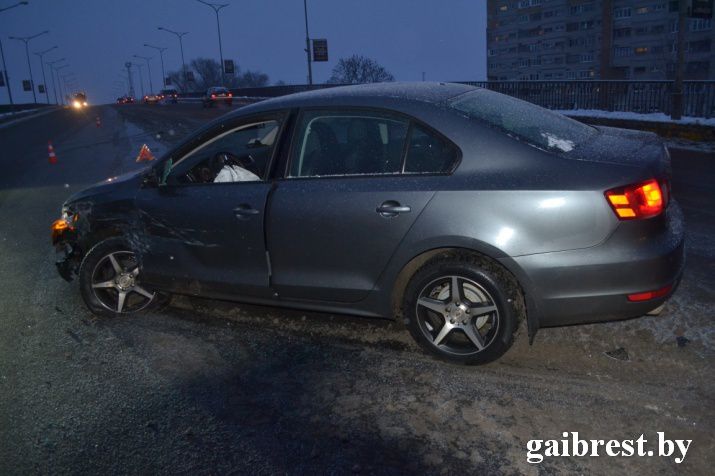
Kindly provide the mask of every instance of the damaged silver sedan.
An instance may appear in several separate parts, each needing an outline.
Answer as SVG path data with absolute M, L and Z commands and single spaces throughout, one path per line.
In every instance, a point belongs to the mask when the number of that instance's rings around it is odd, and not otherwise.
M 57 267 L 66 280 L 78 276 L 82 295 L 90 311 L 105 316 L 125 315 L 153 308 L 173 293 L 321 311 L 404 319 L 411 334 L 424 349 L 443 359 L 472 364 L 494 361 L 510 347 L 522 319 L 532 338 L 539 327 L 637 317 L 661 306 L 675 290 L 684 266 L 682 214 L 670 194 L 670 157 L 655 134 L 583 125 L 561 115 L 494 92 L 463 85 L 429 83 L 391 84 L 333 88 L 263 101 L 224 116 L 200 130 L 139 173 L 114 178 L 72 196 L 64 205 L 62 218 L 53 224 L 53 241 L 62 255 Z

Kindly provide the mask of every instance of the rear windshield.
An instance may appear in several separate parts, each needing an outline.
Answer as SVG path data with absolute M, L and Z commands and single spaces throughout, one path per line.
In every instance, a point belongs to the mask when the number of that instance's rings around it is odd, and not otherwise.
M 480 120 L 507 133 L 511 136 L 540 148 L 563 152 L 568 152 L 581 143 L 585 142 L 597 133 L 596 129 L 560 114 L 521 100 L 485 89 L 480 89 L 459 96 L 450 101 L 450 106 L 472 118 Z

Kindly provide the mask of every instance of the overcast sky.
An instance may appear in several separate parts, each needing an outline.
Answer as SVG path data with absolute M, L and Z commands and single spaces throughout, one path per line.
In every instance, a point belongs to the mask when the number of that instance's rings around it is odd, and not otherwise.
M 32 93 L 22 91 L 21 81 L 29 78 L 24 44 L 8 36 L 30 36 L 45 30 L 51 32 L 29 42 L 34 84 L 43 83 L 39 58 L 32 53 L 57 45 L 58 49 L 45 55 L 47 61 L 66 57 L 70 66 L 61 71 L 76 75 L 78 86 L 86 90 L 92 103 L 115 100 L 123 64 L 135 54 L 155 57 L 151 62 L 154 89 L 159 90 L 161 76 L 158 52 L 142 46 L 146 43 L 169 47 L 164 54 L 166 71 L 179 69 L 181 63 L 178 40 L 174 35 L 157 30 L 158 26 L 190 33 L 183 38 L 186 61 L 198 57 L 219 58 L 215 16 L 210 8 L 194 0 L 29 0 L 29 4 L 0 13 L 0 35 L 16 103 L 32 102 Z M 481 80 L 485 78 L 486 0 L 308 0 L 310 34 L 312 38 L 328 38 L 330 62 L 313 64 L 314 82 L 326 82 L 337 59 L 356 53 L 372 57 L 389 70 L 398 80 L 420 81 L 424 70 L 427 80 Z M 241 68 L 260 70 L 268 74 L 272 83 L 282 80 L 289 84 L 304 84 L 307 80 L 303 4 L 303 0 L 215 0 L 231 5 L 221 11 L 221 21 L 224 57 L 236 60 Z M 8 103 L 7 88 L 0 88 L 0 102 Z M 0 9 L 13 4 L 18 0 L 0 0 Z M 148 91 L 148 77 L 144 67 L 144 83 Z M 138 79 L 135 72 L 135 87 L 139 95 Z M 51 90 L 49 71 L 45 68 L 48 82 Z

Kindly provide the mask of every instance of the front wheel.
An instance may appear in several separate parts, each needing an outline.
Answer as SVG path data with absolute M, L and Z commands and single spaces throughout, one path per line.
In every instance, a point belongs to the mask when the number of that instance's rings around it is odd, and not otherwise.
M 82 296 L 87 306 L 94 314 L 106 317 L 131 314 L 157 307 L 167 301 L 166 296 L 145 287 L 141 282 L 141 276 L 139 263 L 135 254 L 122 238 L 115 237 L 104 240 L 95 245 L 84 257 L 79 269 L 79 282 Z
M 509 349 L 513 342 L 513 337 L 523 310 L 521 293 L 514 279 L 503 268 L 487 259 L 470 255 L 444 255 L 431 260 L 414 275 L 407 287 L 403 304 L 403 309 L 409 331 L 421 347 L 441 359 L 464 364 L 483 364 L 497 359 Z

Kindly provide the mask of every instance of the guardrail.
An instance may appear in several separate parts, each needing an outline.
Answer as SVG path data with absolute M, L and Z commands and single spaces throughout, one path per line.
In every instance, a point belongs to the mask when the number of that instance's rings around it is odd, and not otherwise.
M 525 100 L 549 109 L 566 110 L 588 109 L 644 113 L 663 113 L 670 116 L 672 109 L 672 95 L 674 88 L 674 81 L 621 81 L 580 80 L 576 81 L 464 81 L 459 83 L 482 87 Z M 708 118 L 715 117 L 715 81 L 684 81 L 684 116 Z M 318 85 L 286 85 L 251 88 L 236 88 L 231 90 L 235 97 L 258 99 L 281 96 L 299 92 L 323 89 L 338 86 L 330 84 Z M 203 92 L 188 92 L 180 94 L 180 98 L 188 102 L 200 100 Z

